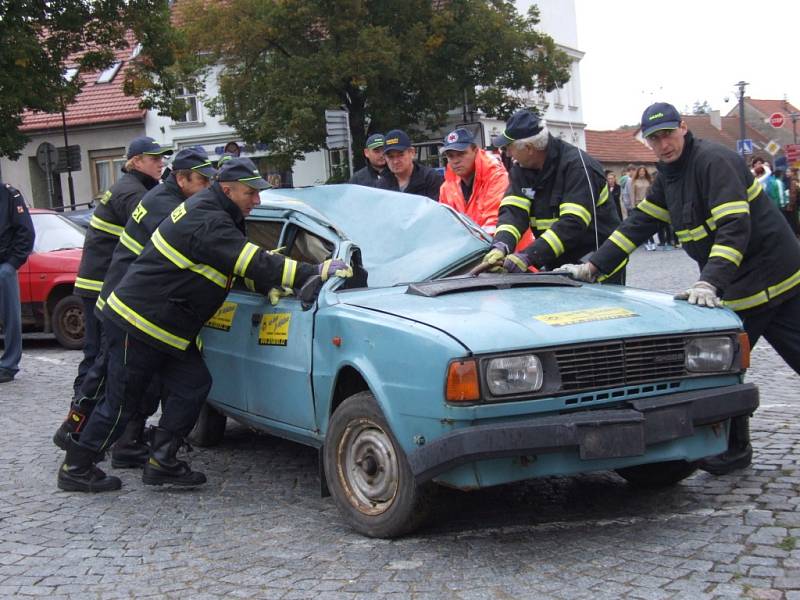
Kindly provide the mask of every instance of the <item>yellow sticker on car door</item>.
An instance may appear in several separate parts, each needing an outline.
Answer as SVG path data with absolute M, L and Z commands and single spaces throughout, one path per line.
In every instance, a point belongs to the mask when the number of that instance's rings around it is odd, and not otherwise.
M 225 301 L 216 312 L 205 324 L 206 327 L 221 330 L 226 332 L 230 330 L 236 312 L 237 304 L 233 302 Z
M 258 341 L 259 345 L 286 346 L 288 341 L 291 317 L 291 313 L 273 313 L 263 315 L 260 325 Z

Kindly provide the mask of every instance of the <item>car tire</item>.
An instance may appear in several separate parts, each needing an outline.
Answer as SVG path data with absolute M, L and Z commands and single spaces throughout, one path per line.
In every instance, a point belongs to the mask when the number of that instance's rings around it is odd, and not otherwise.
M 51 317 L 52 329 L 58 343 L 68 349 L 75 350 L 83 348 L 85 335 L 85 324 L 84 305 L 81 299 L 75 295 L 69 295 L 57 302 L 53 310 Z
M 643 488 L 659 488 L 671 486 L 692 475 L 698 468 L 697 463 L 678 460 L 647 464 L 617 469 L 616 472 L 630 483 Z
M 426 520 L 434 501 L 435 484 L 429 483 L 419 486 L 415 481 L 404 452 L 395 438 L 372 393 L 367 391 L 350 396 L 336 409 L 329 423 L 323 454 L 324 467 L 328 488 L 339 510 L 351 527 L 367 537 L 392 538 L 414 531 Z
M 225 415 L 215 409 L 206 401 L 201 409 L 200 413 L 194 426 L 188 437 L 188 441 L 193 444 L 200 447 L 210 447 L 218 445 L 222 442 L 226 428 L 227 418 Z

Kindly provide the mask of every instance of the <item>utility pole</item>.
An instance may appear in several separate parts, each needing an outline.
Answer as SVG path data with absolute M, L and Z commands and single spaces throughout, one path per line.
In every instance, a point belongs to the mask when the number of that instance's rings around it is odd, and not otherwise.
M 793 131 L 793 143 L 797 145 L 797 122 L 800 117 L 800 113 L 794 112 L 789 114 L 792 121 Z
M 738 86 L 739 96 L 739 108 L 740 130 L 740 138 L 742 146 L 742 156 L 744 153 L 744 140 L 746 139 L 745 118 L 744 96 L 745 90 L 745 86 L 749 84 L 743 80 L 734 85 Z

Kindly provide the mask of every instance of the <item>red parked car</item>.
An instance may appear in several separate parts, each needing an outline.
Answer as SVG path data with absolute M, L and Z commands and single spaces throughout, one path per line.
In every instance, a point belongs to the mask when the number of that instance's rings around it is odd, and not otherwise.
M 22 310 L 22 323 L 25 330 L 52 332 L 61 345 L 70 349 L 82 349 L 84 338 L 84 317 L 82 300 L 73 294 L 73 288 L 81 259 L 84 240 L 84 231 L 64 217 L 52 211 L 32 208 L 30 212 L 36 235 L 33 251 L 18 272 Z

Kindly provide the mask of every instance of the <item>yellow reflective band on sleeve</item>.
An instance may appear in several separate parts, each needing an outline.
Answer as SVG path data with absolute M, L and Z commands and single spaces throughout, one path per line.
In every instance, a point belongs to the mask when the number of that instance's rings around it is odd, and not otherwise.
M 620 248 L 624 252 L 627 254 L 630 254 L 636 249 L 636 245 L 626 236 L 617 230 L 610 235 L 608 239 Z
M 753 184 L 747 189 L 747 201 L 752 202 L 759 194 L 762 190 L 761 184 L 758 180 L 754 180 Z
M 106 303 L 102 296 L 98 296 L 95 306 L 96 306 L 97 310 L 102 311 Z
M 515 226 L 509 224 L 505 224 L 497 227 L 495 235 L 499 234 L 499 233 L 504 231 L 510 233 L 515 239 L 517 244 L 521 240 L 521 235 L 519 231 Z
M 120 238 L 120 243 L 127 248 L 136 255 L 140 255 L 144 247 L 140 244 L 131 236 L 124 230 Z
M 613 276 L 617 273 L 627 265 L 630 260 L 626 257 L 620 264 L 607 275 L 602 275 L 598 276 L 597 281 L 602 282 Z
M 164 239 L 159 230 L 156 230 L 151 238 L 154 246 L 164 257 L 181 269 L 188 269 L 208 279 L 217 285 L 223 288 L 227 288 L 227 277 L 217 270 L 208 265 L 195 263 L 190 260 L 173 247 Z
M 234 274 L 244 276 L 251 261 L 259 249 L 258 246 L 249 242 L 246 242 L 237 259 L 234 266 Z
M 743 254 L 735 248 L 719 244 L 714 244 L 711 248 L 709 258 L 715 258 L 713 257 L 723 258 L 733 263 L 738 267 L 741 263 L 743 259 Z
M 103 285 L 103 281 L 93 280 L 80 277 L 76 277 L 74 286 L 78 288 L 96 292 L 100 292 Z
M 108 306 L 129 323 L 144 333 L 157 340 L 165 344 L 180 350 L 186 350 L 190 343 L 190 341 L 173 334 L 159 327 L 134 311 L 115 296 L 116 295 L 112 292 L 107 301 Z
M 544 219 L 530 218 L 530 224 L 531 228 L 537 230 L 546 230 L 553 226 L 558 220 L 554 218 L 552 219 Z
M 676 236 L 681 243 L 693 242 L 694 241 L 700 241 L 709 235 L 703 225 L 702 225 L 690 230 L 680 230 L 675 232 Z
M 292 259 L 286 258 L 284 261 L 281 283 L 282 286 L 290 288 L 294 287 L 294 282 L 296 274 L 297 266 L 297 262 Z
M 548 229 L 539 237 L 548 243 L 552 249 L 556 257 L 560 256 L 565 250 L 563 243 L 559 237 L 552 229 Z
M 521 209 L 528 213 L 530 212 L 531 201 L 529 199 L 519 196 L 505 196 L 502 200 L 499 207 L 508 206 L 513 206 Z
M 93 228 L 110 234 L 116 237 L 120 237 L 124 231 L 124 227 L 103 220 L 93 214 L 88 225 Z
M 609 193 L 607 185 L 606 185 L 601 192 L 597 203 L 597 206 L 602 206 L 608 200 L 609 194 Z
M 561 203 L 559 211 L 559 215 L 562 217 L 566 215 L 574 215 L 583 220 L 587 227 L 590 225 L 592 219 L 592 215 L 586 208 L 579 204 L 573 203 Z
M 708 230 L 714 232 L 717 228 L 717 226 L 713 216 L 704 221 Z
M 791 289 L 800 283 L 800 270 L 799 270 L 793 274 L 793 275 L 779 283 L 768 288 L 767 291 L 770 298 L 773 298 Z
M 740 201 L 732 201 L 717 206 L 711 209 L 711 214 L 715 222 L 727 216 L 734 214 L 749 214 L 749 205 L 747 201 L 742 200 Z
M 667 223 L 671 222 L 668 211 L 660 206 L 646 199 L 639 203 L 639 204 L 636 208 L 656 219 Z

